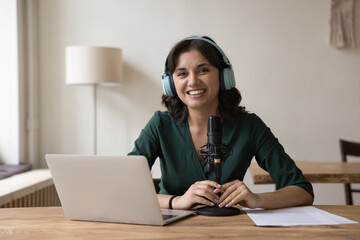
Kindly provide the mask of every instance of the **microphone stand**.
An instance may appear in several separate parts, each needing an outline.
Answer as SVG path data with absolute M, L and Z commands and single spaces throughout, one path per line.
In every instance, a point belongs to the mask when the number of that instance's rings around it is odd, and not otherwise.
M 201 148 L 206 147 L 206 149 L 201 149 L 200 153 L 207 158 L 206 159 L 209 165 L 209 172 L 213 172 L 214 178 L 216 182 L 220 184 L 221 180 L 222 172 L 221 163 L 223 159 L 223 154 L 228 154 L 229 151 L 227 147 L 221 143 L 222 139 L 221 120 L 219 117 L 214 116 L 210 116 L 208 120 L 208 134 L 208 143 Z M 227 208 L 227 207 L 220 208 L 216 203 L 215 206 L 209 206 L 198 208 L 195 212 L 200 215 L 211 216 L 231 216 L 240 214 L 240 210 L 237 208 L 231 207 Z M 219 195 L 220 198 L 220 192 Z
M 217 203 L 213 206 L 207 206 L 199 208 L 196 211 L 196 213 L 200 215 L 211 216 L 229 216 L 238 215 L 240 214 L 240 210 L 238 208 L 230 207 L 224 207 L 220 208 Z M 214 164 L 221 164 L 221 160 L 220 159 L 214 159 Z M 217 177 L 215 178 L 217 183 L 220 183 L 220 181 Z M 220 198 L 220 192 L 218 195 L 219 195 Z M 216 162 L 219 161 L 220 160 L 220 162 Z

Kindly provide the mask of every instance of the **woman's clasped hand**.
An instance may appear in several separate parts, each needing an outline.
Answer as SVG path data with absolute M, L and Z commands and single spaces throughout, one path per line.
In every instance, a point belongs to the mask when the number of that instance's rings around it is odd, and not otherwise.
M 243 181 L 237 180 L 221 185 L 213 181 L 209 180 L 204 181 L 199 181 L 192 184 L 185 194 L 174 199 L 173 204 L 177 209 L 188 209 L 193 207 L 199 204 L 204 205 L 213 206 L 217 205 L 220 207 L 230 207 L 239 203 L 243 206 L 250 207 L 256 207 L 257 195 L 250 191 Z

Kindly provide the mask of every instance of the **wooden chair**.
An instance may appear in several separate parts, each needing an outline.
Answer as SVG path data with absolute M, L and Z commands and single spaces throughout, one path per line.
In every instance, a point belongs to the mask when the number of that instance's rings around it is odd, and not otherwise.
M 160 189 L 159 185 L 160 181 L 160 179 L 158 178 L 154 178 L 153 181 L 155 187 L 156 193 L 159 193 Z
M 347 141 L 345 140 L 340 139 L 340 146 L 341 152 L 342 162 L 347 162 L 347 156 L 351 156 L 360 157 L 360 143 Z M 344 183 L 345 187 L 346 205 L 353 205 L 353 201 L 352 194 L 354 192 L 360 193 L 360 189 L 353 189 L 351 188 L 351 184 L 345 184 Z

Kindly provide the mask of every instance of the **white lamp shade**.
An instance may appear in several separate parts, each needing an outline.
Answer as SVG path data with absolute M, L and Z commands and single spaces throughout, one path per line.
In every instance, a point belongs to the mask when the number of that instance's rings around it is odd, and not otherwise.
M 66 48 L 66 84 L 77 85 L 87 84 L 94 85 L 98 84 L 105 85 L 111 85 L 118 84 L 123 81 L 122 51 L 118 48 L 102 47 L 76 46 L 70 46 Z

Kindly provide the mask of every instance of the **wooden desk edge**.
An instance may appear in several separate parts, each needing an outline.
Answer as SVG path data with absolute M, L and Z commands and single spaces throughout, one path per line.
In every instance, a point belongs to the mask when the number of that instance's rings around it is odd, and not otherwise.
M 318 173 L 308 173 L 303 171 L 302 169 L 304 177 L 310 182 L 313 183 L 360 183 L 360 173 L 321 173 L 320 177 Z M 252 163 L 249 168 L 250 173 L 251 173 L 254 184 L 274 184 L 274 182 L 269 174 L 265 171 L 259 167 L 257 163 Z M 294 163 L 296 163 L 301 170 L 301 165 L 304 164 L 311 163 L 320 164 L 320 162 L 310 162 L 298 161 Z M 360 163 L 350 163 L 350 166 L 354 165 L 356 166 L 360 165 Z M 343 163 L 327 163 L 330 164 L 338 164 L 342 165 Z

